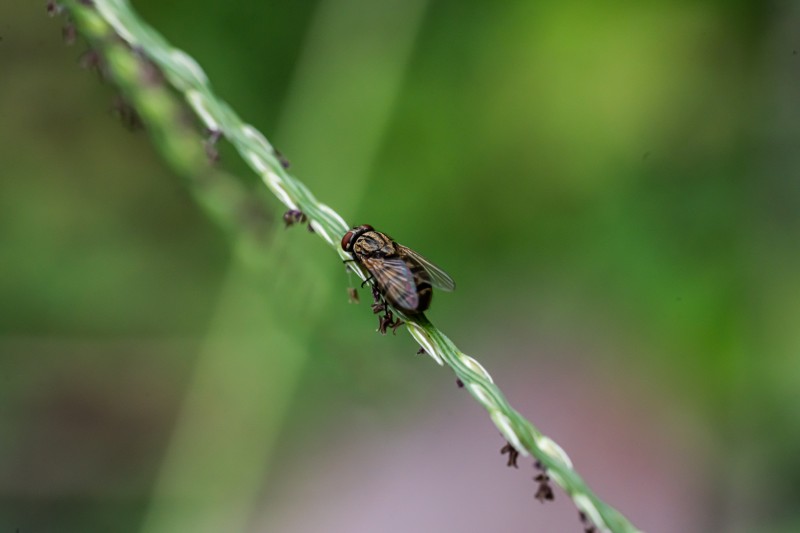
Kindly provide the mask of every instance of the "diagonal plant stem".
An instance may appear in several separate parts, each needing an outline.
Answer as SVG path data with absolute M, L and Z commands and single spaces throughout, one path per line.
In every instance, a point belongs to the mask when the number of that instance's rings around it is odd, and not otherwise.
M 135 79 L 130 69 L 138 68 L 129 56 L 115 51 L 120 39 L 157 65 L 170 85 L 180 93 L 205 127 L 224 136 L 236 149 L 278 199 L 290 209 L 299 209 L 308 216 L 310 226 L 343 259 L 351 259 L 339 246 L 340 239 L 350 226 L 330 207 L 318 201 L 305 185 L 286 172 L 272 146 L 263 135 L 252 126 L 243 122 L 227 104 L 214 95 L 204 72 L 196 62 L 184 52 L 173 47 L 159 34 L 140 19 L 125 0 L 94 0 L 92 9 L 80 0 L 66 0 L 65 5 L 72 16 L 79 31 L 96 46 L 104 50 L 109 71 L 115 79 Z M 598 529 L 616 532 L 638 531 L 623 515 L 597 497 L 574 469 L 570 458 L 553 440 L 544 435 L 511 406 L 485 369 L 474 359 L 462 352 L 424 316 L 405 317 L 409 333 L 439 365 L 448 364 L 475 400 L 485 408 L 496 427 L 514 448 L 524 455 L 532 455 L 546 468 L 550 477 L 569 494 L 578 508 Z M 350 267 L 364 280 L 366 274 L 349 262 Z M 136 104 L 144 107 L 148 103 L 146 99 Z M 170 139 L 159 139 L 167 145 Z

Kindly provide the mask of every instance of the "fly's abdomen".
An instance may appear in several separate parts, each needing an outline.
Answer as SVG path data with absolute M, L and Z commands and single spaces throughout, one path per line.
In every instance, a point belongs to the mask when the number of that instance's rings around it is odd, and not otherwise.
M 415 263 L 409 265 L 414 278 L 418 300 L 417 308 L 413 311 L 419 312 L 423 312 L 429 308 L 433 292 L 430 280 L 430 276 L 423 266 Z

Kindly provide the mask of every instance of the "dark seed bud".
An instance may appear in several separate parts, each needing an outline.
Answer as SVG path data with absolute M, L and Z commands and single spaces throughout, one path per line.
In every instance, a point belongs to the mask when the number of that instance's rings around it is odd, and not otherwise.
M 291 164 L 289 160 L 285 158 L 281 152 L 273 147 L 273 152 L 275 156 L 278 160 L 280 164 L 283 169 L 287 169 L 289 168 Z
M 391 326 L 391 319 L 390 315 L 386 314 L 379 318 L 379 324 L 378 331 L 383 335 L 385 335 L 387 331 L 387 327 Z
M 348 287 L 348 292 L 349 302 L 352 303 L 356 303 L 356 304 L 360 302 L 358 293 L 356 289 L 352 287 Z
M 118 95 L 113 100 L 111 108 L 112 114 L 115 114 L 120 120 L 125 127 L 131 131 L 136 131 L 144 128 L 144 124 L 135 108 L 126 101 L 123 97 Z
M 292 209 L 285 212 L 283 216 L 283 220 L 286 228 L 299 223 L 304 223 L 308 220 L 306 216 L 301 210 Z
M 209 137 L 205 140 L 203 144 L 206 155 L 211 163 L 217 163 L 220 157 L 216 145 L 222 135 L 222 131 L 218 130 L 209 130 Z
M 71 45 L 75 43 L 77 36 L 77 32 L 75 26 L 71 23 L 67 23 L 62 29 L 62 38 L 66 45 Z
M 550 501 L 554 500 L 554 494 L 552 488 L 547 484 L 543 483 L 539 485 L 539 486 L 535 496 L 536 499 L 543 503 L 546 501 Z
M 535 498 L 541 502 L 550 501 L 554 500 L 554 493 L 550 483 L 550 478 L 546 472 L 546 468 L 538 459 L 534 464 L 534 468 L 540 471 L 540 473 L 532 479 L 538 483 L 538 487 Z
M 597 533 L 597 529 L 588 518 L 584 512 L 579 511 L 579 518 L 581 522 L 584 527 L 584 533 Z
M 100 54 L 95 50 L 90 49 L 82 55 L 79 59 L 79 66 L 84 69 L 89 70 L 96 69 L 100 70 L 101 65 L 102 61 Z
M 374 284 L 372 287 L 372 292 L 373 298 L 376 303 L 381 301 L 382 297 L 379 290 L 378 289 Z
M 518 464 L 517 462 L 520 454 L 518 450 L 512 446 L 508 441 L 499 452 L 502 454 L 508 454 L 507 466 L 510 467 L 518 468 Z
M 48 15 L 52 17 L 56 15 L 61 13 L 62 9 L 62 6 L 56 3 L 55 0 L 49 0 L 46 4 L 46 11 Z

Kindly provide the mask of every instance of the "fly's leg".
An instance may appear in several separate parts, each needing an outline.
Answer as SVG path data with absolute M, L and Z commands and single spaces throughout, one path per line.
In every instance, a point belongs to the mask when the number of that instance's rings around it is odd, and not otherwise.
M 374 304 L 373 302 L 372 309 L 376 315 L 380 315 L 379 320 L 378 331 L 384 336 L 390 327 L 395 335 L 397 330 L 397 329 L 404 324 L 404 321 L 395 317 L 390 307 L 384 297 L 375 285 L 373 284 L 372 289 Z

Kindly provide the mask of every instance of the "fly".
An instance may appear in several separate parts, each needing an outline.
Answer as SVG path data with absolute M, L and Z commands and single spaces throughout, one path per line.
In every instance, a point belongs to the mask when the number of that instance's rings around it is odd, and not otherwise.
M 362 225 L 353 228 L 344 235 L 341 242 L 342 249 L 352 255 L 353 260 L 365 268 L 370 275 L 376 288 L 389 304 L 407 314 L 412 315 L 422 313 L 429 308 L 434 287 L 447 291 L 455 290 L 455 284 L 451 277 L 440 268 L 413 250 L 399 244 L 386 234 L 376 231 L 369 225 Z

